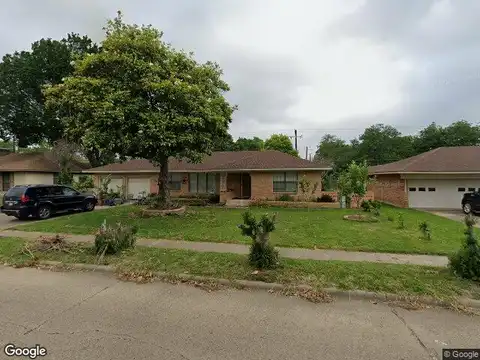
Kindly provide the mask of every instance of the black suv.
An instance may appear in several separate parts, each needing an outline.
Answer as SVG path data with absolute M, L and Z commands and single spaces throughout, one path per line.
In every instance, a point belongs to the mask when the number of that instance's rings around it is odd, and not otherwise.
M 463 195 L 462 202 L 462 208 L 464 213 L 467 214 L 480 212 L 480 192 L 472 192 L 470 193 L 466 193 Z
M 31 216 L 40 219 L 48 219 L 53 213 L 64 212 L 74 210 L 93 211 L 97 203 L 97 199 L 94 195 L 82 194 L 67 186 L 57 185 L 21 185 L 10 188 L 4 196 L 1 212 L 9 216 L 13 216 L 19 219 L 25 219 Z

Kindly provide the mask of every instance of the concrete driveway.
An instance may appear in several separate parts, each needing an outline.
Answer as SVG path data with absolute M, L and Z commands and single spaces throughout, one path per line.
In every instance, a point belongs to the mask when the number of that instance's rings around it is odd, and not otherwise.
M 352 359 L 367 360 L 399 359 L 408 360 L 428 360 L 441 358 L 442 348 L 474 348 L 479 346 L 480 317 L 465 315 L 446 310 L 432 309 L 421 311 L 409 311 L 371 302 L 340 300 L 326 304 L 314 304 L 297 298 L 271 294 L 261 291 L 224 290 L 207 292 L 191 286 L 159 283 L 139 284 L 119 281 L 109 275 L 100 273 L 54 272 L 27 268 L 19 269 L 0 267 L 0 346 L 10 343 L 22 347 L 39 345 L 47 349 L 46 359 L 111 359 L 128 360 L 133 359 L 206 360 L 210 359 L 249 360 L 261 359 L 322 360 Z M 1 348 L 0 358 L 5 358 Z
M 433 214 L 450 219 L 456 221 L 464 223 L 465 218 L 465 214 L 460 210 L 445 210 L 443 211 L 429 211 Z M 480 219 L 477 215 L 476 217 L 477 221 L 476 227 L 480 227 Z

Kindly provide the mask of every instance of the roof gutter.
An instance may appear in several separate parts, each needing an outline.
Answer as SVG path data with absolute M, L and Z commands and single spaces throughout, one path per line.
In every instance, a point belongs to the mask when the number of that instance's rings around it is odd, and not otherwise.
M 264 169 L 220 169 L 198 170 L 169 170 L 170 173 L 194 173 L 227 172 L 263 172 L 296 171 L 327 171 L 333 169 L 327 167 L 325 168 L 286 168 Z M 102 174 L 125 173 L 145 173 L 158 174 L 158 170 L 115 170 L 111 171 L 105 170 L 83 170 L 82 173 L 95 174 Z
M 429 174 L 436 175 L 460 175 L 471 174 L 475 175 L 476 174 L 480 174 L 480 171 L 476 171 L 458 172 L 439 172 L 429 171 L 426 171 L 422 172 L 389 172 L 373 173 L 369 173 L 369 175 L 388 175 L 392 174 L 407 175 L 412 175 L 416 174 L 421 175 L 431 175 Z

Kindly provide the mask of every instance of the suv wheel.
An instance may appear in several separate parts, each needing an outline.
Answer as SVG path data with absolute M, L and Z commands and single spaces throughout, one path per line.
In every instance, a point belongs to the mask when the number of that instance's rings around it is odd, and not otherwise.
M 38 218 L 41 219 L 48 219 L 51 215 L 52 212 L 50 206 L 46 205 L 41 205 L 38 210 Z
M 463 212 L 466 214 L 470 214 L 472 212 L 472 208 L 471 203 L 468 202 L 463 205 Z
M 93 211 L 95 207 L 95 203 L 92 201 L 87 201 L 84 205 L 84 211 Z

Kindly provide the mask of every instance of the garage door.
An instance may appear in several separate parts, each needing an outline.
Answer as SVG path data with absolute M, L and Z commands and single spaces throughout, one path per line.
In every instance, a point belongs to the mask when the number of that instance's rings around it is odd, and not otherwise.
M 138 195 L 143 193 L 148 194 L 150 193 L 150 179 L 148 178 L 129 178 L 128 181 L 128 193 L 129 197 L 136 198 L 138 197 Z
M 480 190 L 480 180 L 472 179 L 474 180 L 408 180 L 407 185 L 409 207 L 414 208 L 451 209 L 460 209 L 462 196 L 466 192 L 471 192 L 476 190 Z

